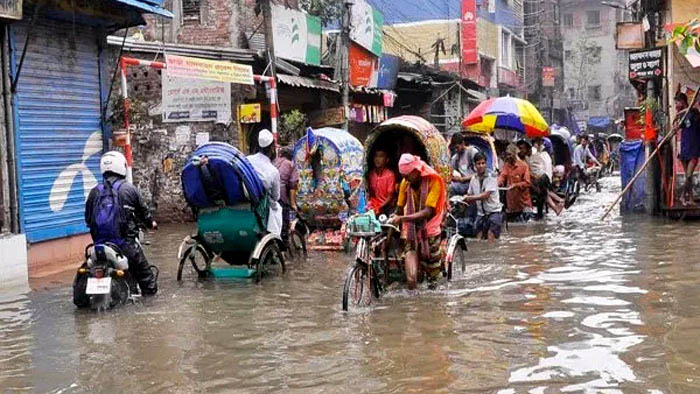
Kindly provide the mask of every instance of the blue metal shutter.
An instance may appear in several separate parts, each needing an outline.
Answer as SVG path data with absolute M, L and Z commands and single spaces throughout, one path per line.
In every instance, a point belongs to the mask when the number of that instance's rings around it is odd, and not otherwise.
M 40 19 L 32 28 L 32 35 L 19 80 L 14 102 L 21 228 L 30 243 L 88 232 L 84 219 L 84 204 L 90 190 L 100 180 L 99 161 L 102 151 L 102 131 L 100 117 L 100 82 L 99 77 L 97 35 L 92 29 L 74 24 Z M 12 24 L 12 70 L 15 75 L 26 39 L 27 23 Z

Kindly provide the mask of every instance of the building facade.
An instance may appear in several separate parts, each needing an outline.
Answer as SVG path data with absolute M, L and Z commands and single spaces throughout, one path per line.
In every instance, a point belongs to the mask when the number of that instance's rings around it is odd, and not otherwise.
M 524 32 L 526 41 L 528 42 L 526 51 L 525 72 L 527 98 L 537 106 L 550 123 L 566 124 L 566 111 L 564 56 L 563 36 L 561 31 L 560 0 L 524 0 L 525 26 Z M 549 79 L 543 79 L 546 70 Z
M 560 0 L 561 23 L 564 45 L 564 81 L 565 95 L 569 105 L 584 129 L 591 119 L 612 119 L 621 118 L 625 107 L 635 105 L 635 96 L 633 90 L 627 80 L 628 64 L 627 54 L 616 50 L 616 23 L 624 20 L 626 11 L 601 4 L 601 0 Z
M 109 129 L 104 116 L 110 78 L 107 72 L 106 37 L 109 31 L 145 23 L 140 13 L 157 13 L 167 18 L 172 14 L 161 7 L 160 0 L 136 1 L 113 0 L 94 4 L 58 1 L 49 4 L 24 2 L 21 19 L 6 24 L 2 37 L 4 89 L 3 126 L 5 133 L 2 154 L 2 231 L 7 234 L 0 237 L 0 285 L 18 275 L 40 276 L 65 268 L 65 263 L 74 263 L 82 259 L 85 247 L 90 241 L 84 219 L 85 200 L 89 192 L 100 180 L 99 157 L 108 147 Z

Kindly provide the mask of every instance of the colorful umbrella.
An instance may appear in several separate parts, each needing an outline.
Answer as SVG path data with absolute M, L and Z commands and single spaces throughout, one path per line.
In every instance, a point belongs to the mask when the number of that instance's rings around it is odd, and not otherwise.
M 472 131 L 484 133 L 490 133 L 497 129 L 507 129 L 517 131 L 526 134 L 529 138 L 549 136 L 549 127 L 540 113 L 529 101 L 512 97 L 501 97 L 484 101 L 478 106 L 463 120 L 462 124 L 464 128 Z

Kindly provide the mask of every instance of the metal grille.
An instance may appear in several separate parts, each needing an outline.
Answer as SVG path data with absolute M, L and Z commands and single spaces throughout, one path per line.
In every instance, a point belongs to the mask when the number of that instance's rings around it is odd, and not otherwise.
M 182 17 L 183 21 L 200 22 L 201 8 L 200 0 L 182 0 Z
M 98 63 L 97 31 L 80 26 L 43 20 L 33 27 L 32 35 L 15 95 L 17 154 L 21 230 L 26 234 L 29 241 L 34 242 L 88 232 L 84 220 L 85 197 L 100 178 L 99 161 L 102 150 L 100 79 Z M 27 23 L 12 24 L 12 61 L 15 69 L 26 39 Z

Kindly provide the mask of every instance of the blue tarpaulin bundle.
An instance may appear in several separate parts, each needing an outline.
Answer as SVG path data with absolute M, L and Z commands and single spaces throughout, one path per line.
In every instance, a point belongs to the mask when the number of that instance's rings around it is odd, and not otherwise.
M 199 208 L 204 208 L 216 206 L 218 201 L 222 201 L 227 205 L 235 205 L 242 202 L 258 203 L 265 193 L 263 185 L 255 170 L 245 156 L 237 148 L 225 143 L 214 142 L 205 144 L 197 148 L 186 164 L 181 174 L 181 178 L 185 199 L 192 206 Z
M 624 189 L 645 161 L 645 152 L 642 140 L 635 140 L 633 141 L 625 141 L 620 144 L 620 164 L 622 188 Z M 645 189 L 645 177 L 643 173 L 637 179 L 634 184 L 627 193 L 623 196 L 621 204 L 621 213 L 644 211 Z

